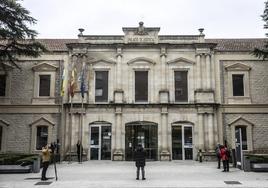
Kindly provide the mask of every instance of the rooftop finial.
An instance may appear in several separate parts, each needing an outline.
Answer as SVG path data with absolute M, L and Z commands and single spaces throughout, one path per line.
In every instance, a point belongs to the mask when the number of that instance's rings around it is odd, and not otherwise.
M 200 33 L 200 35 L 205 35 L 203 34 L 204 28 L 200 28 L 198 29 Z
M 84 29 L 82 28 L 80 28 L 78 29 L 80 33 L 79 32 L 79 36 L 82 36 L 84 31 Z

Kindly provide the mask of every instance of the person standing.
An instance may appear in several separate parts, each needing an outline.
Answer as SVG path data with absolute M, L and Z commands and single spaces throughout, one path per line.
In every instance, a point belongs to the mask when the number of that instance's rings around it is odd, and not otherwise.
M 141 169 L 142 175 L 142 180 L 143 180 L 147 179 L 145 177 L 145 169 L 144 171 L 145 163 L 146 153 L 143 148 L 141 144 L 139 144 L 138 147 L 135 152 L 134 155 L 135 164 L 137 168 L 137 175 L 136 180 L 139 180 L 140 169 Z
M 52 151 L 51 150 L 49 147 L 48 143 L 46 146 L 42 147 L 42 165 L 43 163 L 42 175 L 41 180 L 44 181 L 48 180 L 48 178 L 46 178 L 46 172 L 48 168 L 50 160 L 50 156 Z
M 220 169 L 221 163 L 221 155 L 220 148 L 220 144 L 217 144 L 216 149 L 215 147 L 215 151 L 218 163 L 218 169 Z
M 229 159 L 228 150 L 227 146 L 221 146 L 220 149 L 221 154 L 221 158 L 223 162 L 223 166 L 224 170 L 221 172 L 228 172 L 229 170 Z
M 77 144 L 76 147 L 77 145 L 77 150 L 78 162 L 81 163 L 82 161 L 83 148 L 80 140 L 78 140 Z

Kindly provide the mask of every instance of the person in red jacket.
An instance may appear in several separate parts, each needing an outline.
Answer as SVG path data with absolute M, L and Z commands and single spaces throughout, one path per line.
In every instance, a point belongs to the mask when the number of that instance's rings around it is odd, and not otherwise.
M 223 172 L 228 172 L 229 170 L 229 156 L 228 151 L 229 153 L 227 146 L 225 145 L 226 146 L 221 146 L 220 151 L 221 158 L 223 162 L 223 168 L 224 168 Z

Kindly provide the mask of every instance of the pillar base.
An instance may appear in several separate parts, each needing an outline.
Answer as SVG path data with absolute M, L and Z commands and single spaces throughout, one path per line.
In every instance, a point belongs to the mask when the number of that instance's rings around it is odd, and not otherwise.
M 123 161 L 124 159 L 124 155 L 122 151 L 120 150 L 118 150 L 114 152 L 113 155 L 113 160 L 116 161 Z
M 160 154 L 160 161 L 170 161 L 171 160 L 169 151 L 165 150 L 163 150 Z

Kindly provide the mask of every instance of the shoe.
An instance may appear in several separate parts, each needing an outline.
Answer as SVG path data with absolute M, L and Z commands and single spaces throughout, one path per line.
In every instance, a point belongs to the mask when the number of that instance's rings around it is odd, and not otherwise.
M 217 168 L 220 169 L 220 167 Z
M 136 180 L 139 180 L 139 178 L 136 178 Z
M 226 170 L 221 171 L 224 172 L 226 172 Z
M 48 178 L 41 178 L 42 181 L 44 181 L 48 180 Z
M 146 178 L 142 178 L 142 180 L 146 180 Z

